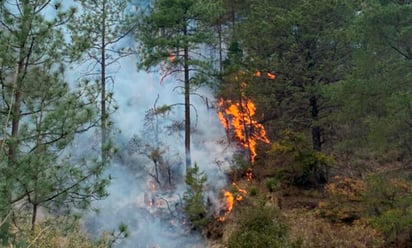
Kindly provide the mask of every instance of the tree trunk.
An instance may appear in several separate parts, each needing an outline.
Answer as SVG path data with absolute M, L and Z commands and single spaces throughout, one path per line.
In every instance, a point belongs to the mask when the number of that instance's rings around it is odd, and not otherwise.
M 219 72 L 222 76 L 223 70 L 223 56 L 222 51 L 223 53 L 222 42 L 222 24 L 219 22 L 217 29 L 218 33 L 219 51 Z
M 311 127 L 312 137 L 312 146 L 313 150 L 320 152 L 322 147 L 321 134 L 321 129 L 318 122 L 319 116 L 318 104 L 318 100 L 315 96 L 310 99 L 311 112 L 312 122 L 316 122 L 312 124 L 312 129 Z M 326 165 L 319 161 L 316 162 L 316 163 L 311 166 L 313 166 L 314 178 L 316 184 L 325 184 L 328 180 L 328 169 Z
M 35 227 L 37 215 L 38 206 L 37 203 L 33 203 L 32 212 L 31 227 L 31 232 L 34 233 L 35 229 Z
M 106 50 L 105 51 L 106 46 L 105 42 L 106 34 L 106 27 L 105 23 L 106 19 L 105 17 L 106 7 L 104 1 L 102 8 L 103 15 L 102 28 L 101 52 L 101 60 L 100 64 L 101 68 L 101 120 L 101 159 L 103 164 L 107 163 L 108 156 L 107 149 L 107 123 L 106 102 L 106 62 L 105 58 Z
M 190 144 L 190 138 L 191 132 L 190 134 L 191 129 L 190 110 L 190 88 L 189 67 L 189 53 L 188 46 L 186 43 L 184 46 L 184 90 L 185 104 L 184 102 L 185 108 L 185 146 L 186 168 L 186 172 L 191 166 Z M 187 34 L 187 26 L 185 26 L 184 29 L 184 36 L 188 35 Z
M 320 127 L 318 123 L 312 123 L 311 131 L 312 133 L 312 148 L 317 151 L 321 151 L 321 144 L 322 146 L 321 139 L 321 131 Z M 312 122 L 317 122 L 318 120 L 318 115 L 319 113 L 317 99 L 316 97 L 312 97 L 310 100 L 311 112 Z
M 11 108 L 12 108 L 11 115 L 12 113 L 12 119 L 11 136 L 14 140 L 9 143 L 8 150 L 8 162 L 9 166 L 14 166 L 15 160 L 16 160 L 16 156 L 18 144 L 17 138 L 19 130 L 21 102 L 21 94 L 20 87 L 21 73 L 24 69 L 24 60 L 22 57 L 19 62 L 16 66 L 16 70 L 13 81 L 13 99 Z M 24 45 L 23 47 L 20 49 L 24 49 Z

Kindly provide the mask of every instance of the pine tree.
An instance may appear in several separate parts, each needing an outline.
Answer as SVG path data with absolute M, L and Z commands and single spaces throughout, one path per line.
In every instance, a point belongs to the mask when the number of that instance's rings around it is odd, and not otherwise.
M 244 90 L 255 102 L 263 118 L 269 138 L 275 139 L 280 137 L 282 130 L 289 129 L 305 134 L 315 151 L 320 152 L 327 139 L 325 129 L 327 123 L 325 118 L 330 112 L 333 105 L 324 98 L 323 86 L 336 83 L 343 79 L 345 74 L 351 67 L 352 49 L 348 34 L 348 29 L 354 14 L 354 7 L 351 1 L 342 1 L 338 2 L 329 0 L 305 1 L 251 1 L 247 18 L 241 22 L 235 36 L 242 54 L 240 66 L 242 70 L 250 72 L 242 78 L 248 83 Z M 253 77 L 255 71 L 274 73 L 276 77 L 275 81 L 260 77 Z M 319 182 L 324 182 L 327 176 L 319 174 Z M 223 85 L 230 89 L 231 83 Z M 314 169 L 320 165 L 313 164 Z
M 138 64 L 139 68 L 146 69 L 160 65 L 165 67 L 167 75 L 176 73 L 183 74 L 183 85 L 185 121 L 185 137 L 186 169 L 190 168 L 191 164 L 190 147 L 191 116 L 190 112 L 191 106 L 190 96 L 194 91 L 194 86 L 207 82 L 208 72 L 210 76 L 210 66 L 201 48 L 211 42 L 212 35 L 209 26 L 204 24 L 210 24 L 210 20 L 215 19 L 214 15 L 218 14 L 218 5 L 216 2 L 207 0 L 196 1 L 192 0 L 183 1 L 179 0 L 157 0 L 140 21 L 137 36 L 140 42 L 139 47 L 141 62 Z
M 49 1 L 17 1 L 15 6 L 2 0 L 0 7 L 0 45 L 1 49 L 0 72 L 1 97 L 0 102 L 1 137 L 0 192 L 0 218 L 3 222 L 0 238 L 6 245 L 9 226 L 11 222 L 19 228 L 22 223 L 20 216 L 31 216 L 30 228 L 34 231 L 37 221 L 37 214 L 41 207 L 53 214 L 69 213 L 73 207 L 80 209 L 88 206 L 91 200 L 106 196 L 105 187 L 108 181 L 101 176 L 104 168 L 101 164 L 88 159 L 71 156 L 70 147 L 76 135 L 88 130 L 96 125 L 95 111 L 96 89 L 89 85 L 83 84 L 74 89 L 64 81 L 66 64 L 63 62 L 68 60 L 68 54 L 75 54 L 71 49 L 79 50 L 67 43 L 64 34 L 64 28 L 74 14 L 76 9 L 71 8 L 64 10 L 59 3 L 53 4 Z M 48 14 L 46 19 L 45 11 L 55 10 L 54 14 Z M 27 212 L 17 208 L 17 206 L 24 206 Z
M 110 126 L 109 116 L 110 112 L 114 110 L 112 105 L 113 101 L 113 94 L 108 87 L 110 84 L 114 84 L 114 80 L 108 68 L 120 59 L 133 53 L 130 48 L 122 47 L 119 46 L 119 41 L 128 35 L 133 29 L 130 14 L 126 14 L 129 1 L 118 0 L 114 1 L 104 0 L 76 0 L 80 3 L 81 9 L 81 14 L 77 16 L 70 26 L 72 33 L 72 38 L 84 51 L 82 57 L 91 69 L 88 71 L 87 80 L 95 79 L 100 89 L 100 121 L 101 143 L 101 158 L 104 163 L 107 163 L 110 156 L 110 139 L 109 130 Z
M 329 89 L 330 95 L 334 100 L 342 106 L 336 116 L 337 124 L 348 127 L 341 130 L 339 147 L 350 154 L 359 154 L 359 151 L 365 151 L 369 153 L 379 151 L 379 156 L 383 155 L 388 159 L 388 150 L 398 160 L 409 164 L 412 159 L 412 101 L 411 89 L 412 35 L 412 6 L 405 1 L 366 1 L 359 10 L 352 38 L 357 45 L 355 51 L 355 68 L 342 83 Z

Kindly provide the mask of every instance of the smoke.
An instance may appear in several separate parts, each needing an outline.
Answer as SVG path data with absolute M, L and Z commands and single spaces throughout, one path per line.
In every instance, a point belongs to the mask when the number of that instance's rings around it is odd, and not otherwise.
M 193 247 L 203 242 L 200 236 L 189 232 L 188 227 L 183 221 L 182 198 L 186 188 L 183 181 L 184 163 L 184 138 L 182 130 L 175 130 L 161 134 L 160 138 L 164 152 L 163 156 L 167 158 L 173 175 L 172 187 L 161 189 L 154 179 L 153 175 L 154 163 L 146 156 L 133 147 L 137 144 L 130 141 L 137 136 L 141 146 L 153 142 L 145 132 L 145 115 L 147 110 L 153 107 L 156 100 L 158 106 L 183 103 L 183 96 L 176 87 L 178 84 L 177 79 L 172 76 L 160 84 L 160 72 L 149 73 L 136 71 L 137 58 L 132 55 L 121 60 L 115 67 L 111 68 L 111 74 L 115 82 L 113 89 L 115 97 L 119 110 L 111 116 L 117 131 L 114 136 L 115 144 L 121 151 L 107 172 L 113 180 L 108 190 L 110 195 L 105 199 L 94 203 L 93 207 L 99 210 L 97 214 L 91 213 L 84 220 L 86 230 L 99 237 L 104 231 L 114 230 L 121 224 L 127 224 L 130 236 L 119 243 L 116 247 Z M 216 203 L 220 189 L 227 185 L 225 172 L 229 167 L 231 155 L 230 149 L 225 142 L 225 134 L 218 119 L 216 111 L 213 107 L 214 98 L 211 92 L 206 88 L 200 88 L 191 98 L 193 106 L 192 111 L 193 122 L 191 159 L 207 174 L 208 182 L 206 195 Z M 183 106 L 175 105 L 165 119 L 160 120 L 164 125 L 183 120 Z

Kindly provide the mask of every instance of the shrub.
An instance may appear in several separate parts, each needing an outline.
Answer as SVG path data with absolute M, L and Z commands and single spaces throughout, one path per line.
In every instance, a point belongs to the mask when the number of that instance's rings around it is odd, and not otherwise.
M 371 224 L 378 230 L 382 232 L 385 236 L 387 244 L 394 243 L 399 246 L 409 246 L 412 241 L 411 235 L 412 231 L 412 184 L 406 180 L 399 178 L 388 178 L 383 175 L 372 175 L 367 180 L 367 189 L 364 198 L 365 212 L 368 217 Z M 405 245 L 405 242 L 410 244 Z
M 262 207 L 256 208 L 249 207 L 244 209 L 237 220 L 237 227 L 230 236 L 227 243 L 228 248 L 252 248 L 269 247 L 273 248 L 282 247 L 296 247 L 299 245 L 290 243 L 288 236 L 288 227 L 281 219 L 278 213 L 274 209 Z
M 252 187 L 250 190 L 249 195 L 252 196 L 257 196 L 258 192 L 257 188 L 256 187 Z
M 203 191 L 204 183 L 208 180 L 204 172 L 200 172 L 196 162 L 195 165 L 187 171 L 186 180 L 185 180 L 188 187 L 186 191 L 183 196 L 184 202 L 184 209 L 192 226 L 193 230 L 201 229 L 209 223 L 210 219 L 207 213 L 207 208 L 204 197 Z
M 280 183 L 277 179 L 273 178 L 266 178 L 264 183 L 265 183 L 266 188 L 270 191 L 268 192 L 273 192 L 279 189 L 280 185 Z
M 309 141 L 303 134 L 290 131 L 289 129 L 283 132 L 281 139 L 277 142 L 273 143 L 272 148 L 269 153 L 273 158 L 274 162 L 285 168 L 281 170 L 283 179 L 297 186 L 317 186 L 326 183 L 328 180 L 328 172 L 330 165 L 334 163 L 334 159 L 330 156 L 318 151 L 312 149 Z

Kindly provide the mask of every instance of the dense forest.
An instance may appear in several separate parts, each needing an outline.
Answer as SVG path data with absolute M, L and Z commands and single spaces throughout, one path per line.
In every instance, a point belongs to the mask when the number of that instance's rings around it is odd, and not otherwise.
M 216 248 L 269 247 L 412 247 L 412 0 L 85 0 L 59 1 L 47 0 L 0 0 L 0 247 L 30 247 L 34 248 L 61 247 L 212 247 Z

